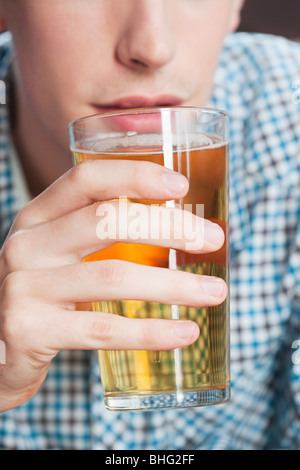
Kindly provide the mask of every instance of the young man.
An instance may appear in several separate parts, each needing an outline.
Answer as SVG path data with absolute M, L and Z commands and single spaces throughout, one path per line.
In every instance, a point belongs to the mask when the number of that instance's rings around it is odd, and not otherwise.
M 12 34 L 12 43 L 4 37 L 2 47 L 2 76 L 7 78 L 8 106 L 1 106 L 1 228 L 4 242 L 1 253 L 0 336 L 6 347 L 6 364 L 1 366 L 0 387 L 0 444 L 1 448 L 36 449 L 208 449 L 299 448 L 299 390 L 297 386 L 297 361 L 292 361 L 293 346 L 300 336 L 299 317 L 299 196 L 300 109 L 293 99 L 292 83 L 300 77 L 299 46 L 279 38 L 229 34 L 238 24 L 242 0 L 44 0 L 0 0 L 1 18 Z M 188 182 L 181 176 L 164 172 L 162 167 L 139 162 L 88 162 L 72 170 L 66 128 L 68 122 L 78 117 L 108 110 L 149 105 L 173 105 L 213 106 L 227 110 L 231 117 L 231 247 L 232 399 L 227 405 L 178 411 L 122 414 L 106 412 L 102 403 L 96 349 L 105 349 L 171 349 L 193 343 L 199 334 L 198 327 L 192 322 L 138 320 L 75 310 L 76 302 L 88 301 L 98 295 L 109 300 L 138 294 L 150 300 L 171 303 L 175 296 L 185 303 L 218 305 L 225 299 L 228 291 L 222 280 L 195 276 L 191 278 L 179 272 L 139 267 L 117 262 L 80 264 L 83 256 L 102 247 L 95 236 L 94 201 L 125 194 L 142 198 L 178 198 L 188 191 Z M 207 227 L 204 251 L 217 250 L 223 243 L 223 233 L 212 223 Z M 172 247 L 181 248 L 180 242 L 173 240 Z

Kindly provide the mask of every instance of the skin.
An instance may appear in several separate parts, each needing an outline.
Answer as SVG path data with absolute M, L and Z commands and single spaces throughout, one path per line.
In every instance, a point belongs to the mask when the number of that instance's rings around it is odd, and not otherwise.
M 159 96 L 166 94 L 176 96 L 180 105 L 203 106 L 209 98 L 213 77 L 225 36 L 238 25 L 242 0 L 85 0 L 0 0 L 1 20 L 13 34 L 16 54 L 13 69 L 17 100 L 16 119 L 13 135 L 33 199 L 17 216 L 0 254 L 0 337 L 6 344 L 7 364 L 0 367 L 0 412 L 15 407 L 27 400 L 38 390 L 46 376 L 51 361 L 61 349 L 138 349 L 161 350 L 184 346 L 195 341 L 200 333 L 194 322 L 128 319 L 112 315 L 74 310 L 76 303 L 99 300 L 99 288 L 103 300 L 137 298 L 171 304 L 216 305 L 224 301 L 228 289 L 222 280 L 157 268 L 134 265 L 119 261 L 103 261 L 81 264 L 82 256 L 105 247 L 95 234 L 97 201 L 125 194 L 133 198 L 164 200 L 182 197 L 188 190 L 188 181 L 182 176 L 173 177 L 160 166 L 144 162 L 87 161 L 72 169 L 66 129 L 67 123 L 76 118 L 94 113 L 117 101 L 125 106 L 127 97 L 137 96 L 156 105 Z M 214 223 L 206 229 L 206 242 L 197 252 L 215 251 L 223 245 L 224 234 Z M 184 249 L 186 240 L 170 240 L 168 247 Z M 160 246 L 166 246 L 166 239 L 154 241 Z M 141 177 L 147 171 L 147 182 Z

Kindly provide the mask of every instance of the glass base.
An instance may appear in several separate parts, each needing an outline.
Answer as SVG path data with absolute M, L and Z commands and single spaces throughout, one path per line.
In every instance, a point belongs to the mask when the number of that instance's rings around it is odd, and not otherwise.
M 111 411 L 148 411 L 174 409 L 206 406 L 220 404 L 227 402 L 230 398 L 230 387 L 192 391 L 181 391 L 170 393 L 144 395 L 130 394 L 114 396 L 113 395 L 105 396 L 104 401 L 106 408 Z

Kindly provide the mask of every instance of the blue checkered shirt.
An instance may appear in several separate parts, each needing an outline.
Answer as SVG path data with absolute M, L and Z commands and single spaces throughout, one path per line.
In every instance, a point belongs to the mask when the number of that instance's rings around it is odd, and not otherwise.
M 62 351 L 53 362 L 44 385 L 32 399 L 15 409 L 0 415 L 0 447 L 4 449 L 193 449 L 300 449 L 300 192 L 300 45 L 277 37 L 254 34 L 239 33 L 230 35 L 226 41 L 215 78 L 214 90 L 209 105 L 226 110 L 231 118 L 230 166 L 231 268 L 231 363 L 232 397 L 229 403 L 217 406 L 169 411 L 112 413 L 104 408 L 97 357 L 95 352 Z M 7 106 L 0 104 L 0 206 L 1 234 L 3 239 L 18 209 L 13 195 L 13 186 Z M 5 75 L 11 59 L 11 45 L 2 40 L 0 56 L 1 78 Z

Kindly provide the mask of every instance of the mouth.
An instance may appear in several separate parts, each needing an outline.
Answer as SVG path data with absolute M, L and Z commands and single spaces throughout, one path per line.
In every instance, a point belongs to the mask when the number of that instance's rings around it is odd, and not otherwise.
M 149 97 L 140 95 L 124 97 L 113 102 L 101 104 L 91 104 L 97 113 L 103 113 L 119 111 L 127 109 L 141 108 L 152 107 L 170 107 L 181 106 L 184 100 L 179 97 L 174 95 L 167 94 L 165 95 L 161 95 L 154 97 Z
M 133 96 L 127 96 L 113 102 L 104 104 L 93 104 L 93 109 L 97 114 L 110 113 L 128 110 L 146 108 L 152 108 L 156 107 L 160 108 L 181 106 L 183 104 L 183 100 L 177 96 L 168 94 L 154 97 L 148 97 L 139 95 Z M 117 115 L 110 118 L 110 128 L 115 131 L 140 133 L 161 132 L 161 115 L 158 111 L 151 113 L 134 113 Z

